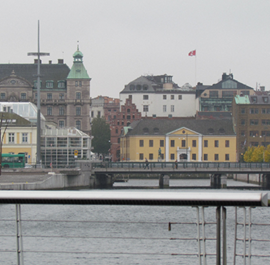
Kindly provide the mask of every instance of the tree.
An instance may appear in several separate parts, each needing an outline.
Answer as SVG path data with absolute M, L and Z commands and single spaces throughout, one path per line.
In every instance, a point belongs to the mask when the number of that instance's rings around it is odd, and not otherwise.
M 264 146 L 259 146 L 255 148 L 252 154 L 251 160 L 253 160 L 250 162 L 263 162 L 264 150 L 265 150 Z
M 110 128 L 109 124 L 107 124 L 105 119 L 103 118 L 99 118 L 99 117 L 93 119 L 92 128 L 92 136 L 94 137 L 92 141 L 93 151 L 95 153 L 102 154 L 104 160 L 104 155 L 107 154 L 110 148 Z
M 247 151 L 244 153 L 244 161 L 247 162 L 252 162 L 252 156 L 254 149 L 253 145 L 252 147 L 248 147 Z

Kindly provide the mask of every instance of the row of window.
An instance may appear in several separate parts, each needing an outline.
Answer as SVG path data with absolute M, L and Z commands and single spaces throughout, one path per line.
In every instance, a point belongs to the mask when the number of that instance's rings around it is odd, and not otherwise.
M 254 137 L 259 137 L 270 136 L 270 131 L 261 131 L 261 133 L 260 135 L 258 130 L 254 131 L 249 131 L 249 136 Z M 241 131 L 241 136 L 245 136 L 245 131 Z
M 81 121 L 80 120 L 76 120 L 75 123 L 75 127 L 80 130 L 81 130 Z M 59 127 L 61 128 L 65 127 L 65 121 L 63 120 L 59 120 L 58 123 Z
M 149 112 L 149 105 L 143 105 L 143 112 Z M 174 112 L 175 111 L 175 107 L 176 106 L 172 105 L 170 107 L 170 112 Z M 167 105 L 163 105 L 163 112 L 167 112 Z
M 7 140 L 9 144 L 15 144 L 15 133 L 8 133 L 8 135 Z M 28 143 L 28 133 L 22 133 L 20 134 L 21 140 L 20 142 L 23 143 L 21 144 Z
M 182 139 L 184 140 L 181 140 L 181 147 L 186 147 L 186 140 Z M 149 147 L 154 147 L 154 140 L 149 140 Z M 175 140 L 170 140 L 170 147 L 175 147 Z M 192 140 L 192 147 L 197 147 L 197 140 Z M 144 147 L 144 140 L 139 140 L 139 145 L 140 147 Z M 230 147 L 230 142 L 229 140 L 225 140 L 225 147 Z M 214 147 L 219 147 L 219 140 L 215 140 L 214 143 Z M 209 145 L 208 140 L 204 140 L 204 147 L 209 147 Z M 160 147 L 164 147 L 164 140 L 160 140 Z
M 249 122 L 250 125 L 259 125 L 259 119 L 250 119 Z M 261 125 L 270 125 L 270 119 L 262 119 L 261 121 Z M 241 125 L 246 125 L 246 121 L 245 119 L 241 119 Z
M 222 98 L 233 98 L 237 93 L 236 91 L 222 91 Z M 219 98 L 219 91 L 210 91 L 209 94 L 209 98 Z M 241 94 L 245 95 L 249 95 L 249 91 L 241 91 Z M 205 93 L 202 95 L 207 96 L 207 93 Z
M 49 106 L 48 108 L 47 106 L 47 114 L 48 116 L 52 116 L 54 114 L 52 113 L 53 107 Z M 65 115 L 65 108 L 61 106 L 59 108 L 59 115 Z M 76 107 L 76 116 L 81 116 L 81 107 Z
M 46 88 L 53 88 L 54 86 L 54 81 L 52 80 L 48 80 L 44 83 L 46 83 Z M 66 85 L 65 81 L 62 80 L 57 82 L 57 87 L 60 88 L 65 88 L 66 86 Z M 34 88 L 37 88 L 37 80 L 35 80 L 34 83 Z M 40 87 L 42 87 L 42 81 L 40 81 Z
M 192 160 L 196 161 L 197 159 L 197 155 L 195 154 L 191 154 L 191 160 Z M 214 154 L 214 159 L 215 161 L 219 161 L 219 154 Z M 149 160 L 153 160 L 154 158 L 154 157 L 153 153 L 150 153 L 148 157 Z M 230 156 L 229 154 L 225 154 L 225 161 L 229 161 L 230 160 Z M 145 154 L 141 153 L 139 155 L 139 160 L 144 160 L 144 155 Z M 208 161 L 208 154 L 204 154 L 203 156 L 203 160 L 206 161 Z M 175 160 L 175 154 L 173 153 L 171 154 L 170 155 L 170 160 Z M 161 154 L 161 159 L 163 160 L 164 158 L 164 154 Z
M 250 114 L 259 114 L 259 109 L 257 108 L 250 108 L 249 111 Z M 270 114 L 270 108 L 262 108 L 261 110 L 261 114 Z M 241 114 L 245 114 L 246 112 L 246 108 L 241 108 Z

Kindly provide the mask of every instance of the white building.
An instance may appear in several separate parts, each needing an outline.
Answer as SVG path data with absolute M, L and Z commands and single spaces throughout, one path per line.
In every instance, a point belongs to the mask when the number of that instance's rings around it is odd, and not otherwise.
M 183 87 L 179 87 L 177 84 L 172 81 L 172 76 L 165 75 L 155 76 L 142 76 L 129 83 L 120 93 L 120 105 L 124 105 L 127 98 L 131 98 L 133 103 L 138 107 L 138 111 L 142 113 L 142 116 L 165 117 L 190 117 L 195 116 L 196 112 L 196 97 L 195 90 L 189 84 L 185 84 Z

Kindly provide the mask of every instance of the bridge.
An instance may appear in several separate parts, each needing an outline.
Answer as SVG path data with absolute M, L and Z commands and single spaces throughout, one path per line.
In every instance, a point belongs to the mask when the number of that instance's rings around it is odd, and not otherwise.
M 100 162 L 92 164 L 92 172 L 100 181 L 100 186 L 108 187 L 112 186 L 116 178 L 116 175 L 123 174 L 156 174 L 160 175 L 160 187 L 164 187 L 164 177 L 171 174 L 209 174 L 211 179 L 211 186 L 214 188 L 219 188 L 226 187 L 227 174 L 261 174 L 263 177 L 262 186 L 266 189 L 270 189 L 270 163 L 245 163 L 223 162 L 149 162 L 147 167 L 145 162 Z

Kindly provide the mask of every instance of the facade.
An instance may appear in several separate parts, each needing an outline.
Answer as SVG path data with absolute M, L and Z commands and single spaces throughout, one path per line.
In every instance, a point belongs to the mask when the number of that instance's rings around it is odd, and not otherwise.
M 124 105 L 127 99 L 132 99 L 132 102 L 137 106 L 138 110 L 142 115 L 144 117 L 191 117 L 195 116 L 196 112 L 195 97 L 195 90 L 188 83 L 182 87 L 180 87 L 172 81 L 172 76 L 166 75 L 154 76 L 142 76 L 129 83 L 120 93 L 120 104 Z
M 233 130 L 232 120 L 206 120 L 184 119 L 145 119 L 136 122 L 125 128 L 124 133 L 121 139 L 121 147 L 120 145 L 121 155 L 128 161 L 142 161 L 146 158 L 150 161 L 193 161 L 202 162 L 236 162 L 236 136 Z
M 116 112 L 116 114 L 110 120 L 111 142 L 110 155 L 111 153 L 111 159 L 113 162 L 121 160 L 123 160 L 124 157 L 120 155 L 120 141 L 121 133 L 123 129 L 125 126 L 129 126 L 132 122 L 137 121 L 141 119 L 141 114 L 138 110 L 136 106 L 132 101 L 131 99 L 126 99 L 125 105 L 122 105 L 120 111 Z
M 20 116 L 15 113 L 7 112 L 0 112 L 1 134 L 1 139 L 3 139 L 2 144 L 2 148 L 1 153 L 10 153 L 14 154 L 25 153 L 25 161 L 30 164 L 36 162 L 36 156 L 37 148 L 36 150 L 37 129 L 36 124 Z
M 41 139 L 41 154 L 42 164 L 49 168 L 52 164 L 53 169 L 54 168 L 75 167 L 75 159 L 90 159 L 91 137 L 87 134 L 81 131 L 74 127 L 66 128 L 59 128 L 51 127 L 42 130 Z
M 249 146 L 260 146 L 258 145 L 266 146 L 270 144 L 270 96 L 267 94 L 262 94 L 260 95 L 254 95 L 250 96 L 244 95 L 239 95 L 234 98 L 232 115 L 233 117 L 233 123 L 237 138 L 237 149 L 236 147 L 237 157 L 238 161 L 241 161 L 244 153 Z
M 196 87 L 196 101 L 197 111 L 204 111 L 202 112 L 211 111 L 227 111 L 232 112 L 232 102 L 234 97 L 241 94 L 246 95 L 252 95 L 255 93 L 253 88 L 243 84 L 234 79 L 232 74 L 227 75 L 226 73 L 223 73 L 221 81 L 211 86 L 206 86 L 199 82 Z
M 58 64 L 53 64 L 50 60 L 48 64 L 41 63 L 40 68 L 41 76 L 41 88 L 40 92 L 41 104 L 41 112 L 49 123 L 50 121 L 60 127 L 75 127 L 83 131 L 88 134 L 90 134 L 90 79 L 83 64 L 83 54 L 77 49 L 73 56 L 74 60 L 73 65 L 71 69 L 65 64 L 63 60 L 58 60 Z M 37 65 L 38 60 L 34 60 L 34 64 L 0 64 L 0 102 L 31 102 L 37 105 L 37 85 L 36 81 Z

